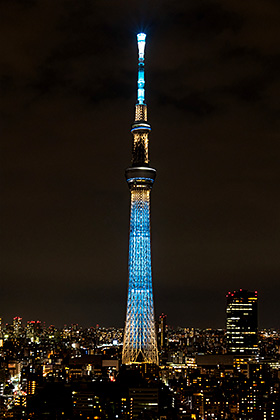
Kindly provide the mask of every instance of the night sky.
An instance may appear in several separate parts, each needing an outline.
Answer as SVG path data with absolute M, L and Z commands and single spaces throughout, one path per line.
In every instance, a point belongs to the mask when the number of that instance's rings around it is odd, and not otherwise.
M 152 194 L 152 257 L 156 316 L 165 311 L 170 325 L 202 327 L 225 327 L 225 295 L 228 290 L 246 289 L 259 291 L 259 326 L 280 328 L 280 224 L 279 171 L 280 51 L 280 4 L 278 0 L 229 0 L 153 1 L 145 2 L 101 0 L 1 0 L 0 5 L 1 141 L 3 145 L 1 156 L 1 269 L 0 314 L 7 323 L 15 316 L 22 316 L 24 321 L 37 319 L 58 325 L 76 322 L 85 326 L 123 326 L 126 308 L 129 213 L 129 192 L 123 172 L 130 165 L 132 138 L 130 132 L 136 98 L 137 60 L 136 34 L 141 30 L 147 33 L 146 60 L 146 96 L 152 132 L 150 138 L 151 165 L 157 169 L 157 177 Z

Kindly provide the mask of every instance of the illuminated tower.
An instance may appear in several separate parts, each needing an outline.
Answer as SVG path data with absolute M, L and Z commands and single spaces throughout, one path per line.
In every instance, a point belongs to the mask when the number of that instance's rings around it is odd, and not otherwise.
M 129 248 L 129 261 L 128 265 L 129 277 L 126 320 L 124 338 L 122 360 L 123 364 L 142 363 L 151 363 L 158 364 L 158 356 L 154 314 L 151 259 L 150 220 L 150 195 L 157 171 L 149 166 L 148 144 L 149 140 L 148 136 L 151 128 L 147 120 L 147 107 L 145 103 L 144 54 L 146 34 L 140 32 L 137 36 L 138 46 L 138 81 L 137 102 L 135 108 L 135 119 L 131 130 L 133 137 L 132 163 L 125 173 L 131 196 Z

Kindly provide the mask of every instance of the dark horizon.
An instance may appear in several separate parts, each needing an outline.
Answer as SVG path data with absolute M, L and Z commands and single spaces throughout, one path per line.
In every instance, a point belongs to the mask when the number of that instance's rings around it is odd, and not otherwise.
M 48 1 L 10 0 L 0 4 L 2 56 L 1 77 L 1 124 L 3 141 L 1 211 L 2 228 L 1 289 L 1 316 L 5 321 L 19 315 L 26 320 L 39 319 L 49 324 L 124 325 L 126 305 L 129 214 L 129 193 L 123 172 L 130 165 L 132 138 L 130 131 L 136 99 L 137 61 L 136 33 L 141 29 L 147 33 L 146 60 L 146 99 L 152 131 L 150 138 L 151 166 L 157 169 L 157 177 L 151 196 L 152 258 L 156 318 L 164 311 L 170 325 L 225 328 L 225 296 L 228 291 L 238 289 L 259 290 L 259 328 L 280 328 L 280 273 L 279 170 L 280 4 L 272 0 L 259 0 L 238 4 L 232 0 L 226 4 L 221 1 L 142 3 L 120 1 L 116 4 L 57 0 L 55 9 Z

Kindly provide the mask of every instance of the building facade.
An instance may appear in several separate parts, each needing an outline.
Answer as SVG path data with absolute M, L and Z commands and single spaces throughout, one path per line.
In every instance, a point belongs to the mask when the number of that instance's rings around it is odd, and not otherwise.
M 241 289 L 238 291 L 230 292 L 226 295 L 227 299 L 226 314 L 226 329 L 227 347 L 228 353 L 235 354 L 256 354 L 258 350 L 258 299 L 257 292 L 253 292 Z
M 151 129 L 147 119 L 147 107 L 145 100 L 144 57 L 146 34 L 141 33 L 137 35 L 138 51 L 138 79 L 137 102 L 135 108 L 135 119 L 131 131 L 133 136 L 132 163 L 125 173 L 131 196 L 130 219 L 129 252 L 128 272 L 129 276 L 126 319 L 124 337 L 122 360 L 123 364 L 142 363 L 151 363 L 158 364 L 158 355 L 154 313 L 153 293 L 151 259 L 150 216 L 150 195 L 157 171 L 149 166 L 149 133 Z
M 161 351 L 165 349 L 166 348 L 167 340 L 167 316 L 163 313 L 162 313 L 159 318 L 158 327 L 158 344 L 159 348 Z

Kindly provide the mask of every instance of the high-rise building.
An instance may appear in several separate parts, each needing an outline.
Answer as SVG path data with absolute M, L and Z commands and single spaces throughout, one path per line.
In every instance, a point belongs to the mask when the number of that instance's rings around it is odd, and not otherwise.
M 159 318 L 158 331 L 158 342 L 160 350 L 164 350 L 166 346 L 167 342 L 167 316 L 163 313 L 162 313 Z
M 14 317 L 13 322 L 13 328 L 15 337 L 19 337 L 20 333 L 21 335 L 22 329 L 22 318 L 20 317 Z
M 0 348 L 3 347 L 4 339 L 3 339 L 2 324 L 2 318 L 0 318 Z M 1 392 L 0 390 L 0 394 L 1 396 Z
M 144 413 L 149 416 L 146 418 L 155 418 L 154 416 L 158 413 L 159 403 L 159 393 L 158 388 L 154 388 L 148 387 L 150 388 L 129 388 L 129 398 L 130 402 L 129 411 L 129 419 L 138 418 Z
M 157 171 L 149 166 L 149 134 L 151 127 L 147 119 L 147 107 L 145 100 L 144 57 L 146 34 L 140 32 L 137 36 L 138 48 L 138 81 L 137 100 L 135 108 L 135 119 L 131 130 L 133 137 L 132 163 L 125 173 L 131 196 L 129 250 L 129 261 L 128 265 L 129 277 L 126 318 L 122 358 L 123 364 L 142 363 L 149 363 L 158 364 L 158 355 L 154 313 L 151 258 L 150 219 L 150 195 Z
M 39 338 L 41 333 L 41 321 L 37 320 L 38 321 L 27 321 L 26 330 L 26 338 L 27 338 L 32 342 L 39 342 Z
M 238 291 L 230 292 L 226 295 L 227 299 L 226 314 L 226 332 L 228 353 L 235 354 L 256 354 L 258 350 L 258 309 L 257 305 L 258 301 L 257 292 L 253 292 L 241 289 Z

